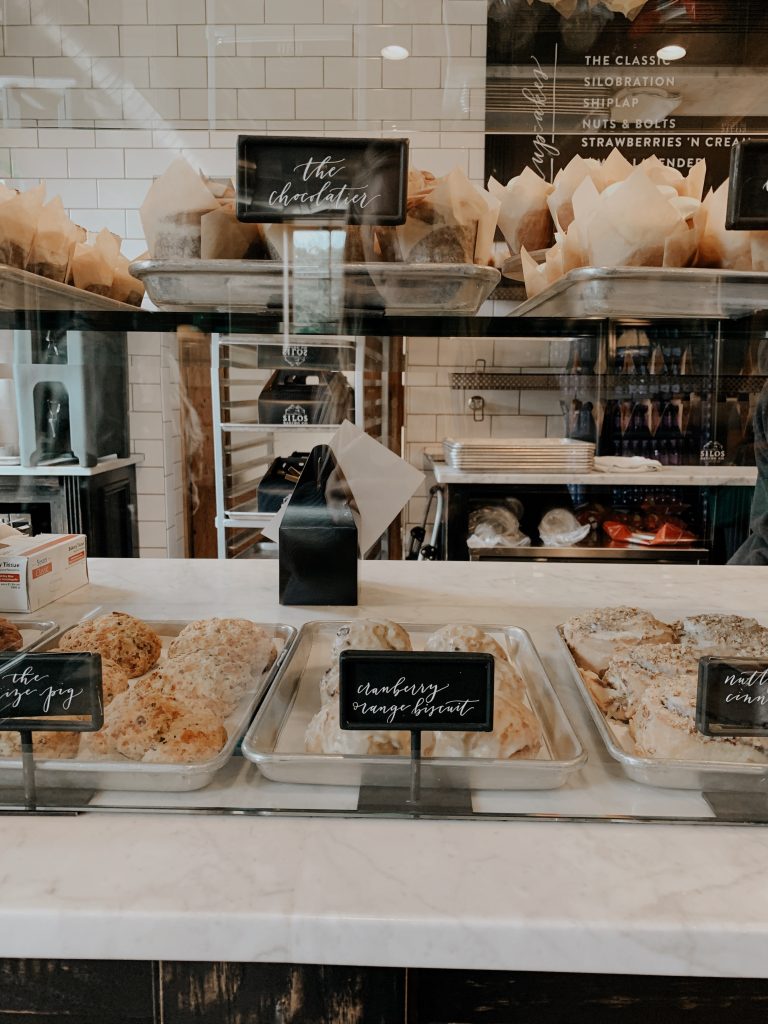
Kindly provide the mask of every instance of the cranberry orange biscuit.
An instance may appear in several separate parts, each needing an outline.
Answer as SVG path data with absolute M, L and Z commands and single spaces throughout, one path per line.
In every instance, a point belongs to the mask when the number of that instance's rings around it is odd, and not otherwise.
M 131 678 L 144 674 L 156 664 L 161 651 L 161 641 L 153 629 L 141 620 L 122 612 L 113 612 L 80 623 L 64 635 L 59 642 L 59 649 L 65 651 L 94 651 L 115 662 L 123 668 Z
M 308 725 L 305 738 L 305 750 L 309 753 L 324 754 L 388 755 L 405 753 L 409 751 L 410 738 L 408 733 L 403 731 L 353 730 L 341 730 L 339 722 L 339 703 L 335 701 L 324 704 Z
M 497 759 L 535 758 L 541 748 L 541 731 L 535 715 L 525 705 L 503 693 L 497 691 L 494 698 L 494 732 L 435 732 L 435 740 L 432 757 L 477 757 Z
M 16 651 L 21 650 L 23 643 L 23 638 L 18 628 L 9 620 L 0 616 L 0 652 Z
M 641 644 L 661 644 L 674 642 L 676 638 L 672 627 L 658 620 L 649 612 L 631 607 L 622 606 L 595 610 L 569 619 L 563 626 L 563 634 L 578 666 L 583 669 L 600 675 L 605 671 L 611 658 L 620 653 Z
M 460 624 L 445 625 L 436 631 L 427 638 L 424 650 L 436 652 L 459 652 L 488 653 L 505 662 L 506 658 L 505 650 L 488 633 L 476 626 Z
M 337 659 L 342 650 L 350 649 L 371 650 L 409 651 L 412 649 L 410 638 L 406 630 L 399 624 L 387 619 L 378 620 L 363 619 L 346 623 L 338 629 L 332 647 L 332 658 Z

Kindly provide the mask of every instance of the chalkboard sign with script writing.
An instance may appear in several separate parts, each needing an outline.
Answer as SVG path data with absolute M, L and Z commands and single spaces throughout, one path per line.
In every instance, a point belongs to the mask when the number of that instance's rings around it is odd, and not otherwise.
M 65 731 L 96 731 L 103 725 L 101 666 L 101 655 L 85 653 L 51 654 L 0 654 L 0 730 Z
M 431 730 L 452 731 L 492 731 L 494 666 L 492 655 L 457 652 L 442 653 L 422 652 L 342 651 L 340 658 L 340 721 L 342 729 L 383 729 L 419 731 Z
M 270 223 L 287 222 L 397 225 L 405 222 L 408 161 L 408 139 L 397 140 L 238 136 L 237 192 L 237 216 L 240 221 Z
M 736 143 L 732 148 L 726 228 L 746 230 L 768 230 L 768 139 L 747 139 Z
M 696 724 L 699 731 L 709 736 L 768 736 L 768 660 L 758 661 L 752 659 L 708 657 L 700 660 L 696 716 Z

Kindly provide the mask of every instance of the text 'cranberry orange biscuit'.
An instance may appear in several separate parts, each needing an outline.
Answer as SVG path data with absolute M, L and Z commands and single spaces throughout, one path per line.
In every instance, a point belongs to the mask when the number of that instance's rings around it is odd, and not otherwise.
M 493 732 L 436 732 L 432 756 L 439 757 L 477 757 L 497 759 L 519 759 L 536 757 L 541 747 L 541 730 L 535 715 L 522 703 L 503 693 L 496 692 L 494 699 L 494 709 Z
M 64 651 L 95 651 L 116 662 L 133 678 L 148 671 L 157 663 L 161 650 L 161 641 L 156 632 L 143 621 L 123 612 L 112 612 L 80 623 L 64 635 L 59 642 L 59 648 Z
M 563 635 L 579 667 L 599 675 L 603 673 L 612 657 L 639 644 L 652 644 L 673 643 L 676 638 L 672 628 L 646 611 L 631 607 L 621 606 L 599 609 L 571 618 L 563 626 Z
M 450 624 L 442 627 L 429 636 L 425 643 L 425 650 L 436 652 L 453 652 L 488 653 L 501 660 L 506 661 L 506 653 L 494 638 L 483 630 L 476 626 L 464 624 Z
M 401 625 L 390 620 L 361 619 L 347 623 L 339 627 L 332 645 L 332 658 L 337 659 L 342 651 L 350 649 L 371 650 L 409 651 L 412 649 L 409 635 Z
M 0 652 L 16 651 L 21 650 L 23 643 L 23 638 L 21 633 L 16 626 L 8 619 L 0 617 Z
M 272 635 L 249 619 L 214 618 L 190 622 L 168 646 L 168 656 L 173 659 L 185 655 L 214 648 L 218 649 L 226 648 L 232 657 L 237 657 L 249 665 L 257 676 L 270 667 L 276 656 L 276 650 Z

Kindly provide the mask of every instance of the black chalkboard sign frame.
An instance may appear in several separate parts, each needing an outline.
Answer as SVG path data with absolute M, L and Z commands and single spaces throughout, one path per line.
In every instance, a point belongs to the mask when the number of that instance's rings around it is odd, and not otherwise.
M 239 221 L 263 223 L 326 224 L 330 223 L 396 225 L 405 223 L 406 207 L 409 140 L 405 138 L 392 139 L 239 135 L 237 147 L 237 191 L 236 214 Z M 371 175 L 371 164 L 376 164 L 376 184 L 381 200 L 365 209 L 356 204 L 314 212 L 289 204 L 282 209 L 275 203 L 269 203 L 269 195 L 280 195 L 286 182 L 293 182 L 295 195 L 325 187 L 345 185 L 360 196 Z M 335 173 L 332 179 L 315 163 L 312 177 L 305 183 L 296 168 L 308 160 L 321 161 L 328 159 L 345 162 L 339 169 L 326 164 Z M 268 166 L 270 162 L 275 162 L 278 168 Z M 324 178 L 313 176 L 324 173 Z
M 103 708 L 101 678 L 101 657 L 98 653 L 32 653 L 0 655 L 0 731 L 54 731 L 85 732 L 99 730 L 103 723 Z M 10 706 L 18 700 L 17 707 Z M 74 715 L 80 720 L 71 720 Z
M 750 138 L 737 141 L 732 148 L 729 181 L 728 203 L 726 215 L 726 228 L 741 230 L 768 230 L 768 138 Z
M 700 660 L 699 667 L 696 713 L 696 727 L 704 735 L 715 737 L 768 737 L 768 660 L 761 661 L 749 658 L 705 657 Z
M 428 731 L 493 731 L 494 662 L 491 654 L 460 652 L 414 652 L 345 650 L 340 654 L 340 724 L 342 729 L 358 730 L 373 729 L 417 732 Z M 360 696 L 355 690 L 363 671 L 374 686 L 395 686 L 400 678 L 407 679 L 400 698 L 396 693 L 388 698 L 373 694 L 372 700 L 401 699 L 430 701 L 430 691 L 424 688 L 436 684 L 436 675 L 449 692 L 441 690 L 439 695 L 440 705 L 463 703 L 474 691 L 478 703 L 473 716 L 465 718 L 446 712 L 441 716 L 396 714 L 390 722 L 388 714 L 369 715 L 365 717 L 354 708 L 355 698 Z M 424 691 L 413 693 L 406 688 L 414 686 Z M 461 687 L 455 696 L 449 691 Z

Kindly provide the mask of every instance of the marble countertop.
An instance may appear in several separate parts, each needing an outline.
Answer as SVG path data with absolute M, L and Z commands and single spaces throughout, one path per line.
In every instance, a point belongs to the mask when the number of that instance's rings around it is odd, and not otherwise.
M 227 817 L 199 815 L 139 815 L 126 808 L 122 813 L 0 818 L 0 957 L 47 957 L 259 961 L 684 975 L 768 977 L 768 891 L 763 878 L 768 849 L 767 827 L 508 821 L 469 821 Z M 379 615 L 412 622 L 517 622 L 528 627 L 595 604 L 636 603 L 673 619 L 684 611 L 730 611 L 753 614 L 768 623 L 768 586 L 762 569 L 734 567 L 370 562 L 361 564 L 361 604 L 355 609 L 278 607 L 275 564 L 268 562 L 91 560 L 91 584 L 43 610 L 66 625 L 98 605 L 154 618 L 236 615 L 300 624 L 308 619 Z

